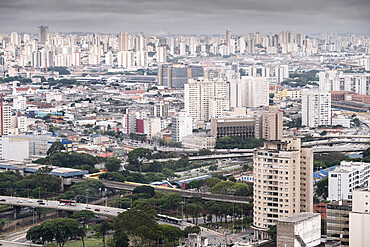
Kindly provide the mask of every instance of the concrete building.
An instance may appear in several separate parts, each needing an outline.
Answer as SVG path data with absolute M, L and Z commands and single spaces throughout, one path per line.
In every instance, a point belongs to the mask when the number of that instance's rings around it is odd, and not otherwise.
M 192 118 L 188 116 L 186 112 L 180 112 L 179 115 L 172 118 L 172 131 L 171 140 L 175 142 L 181 142 L 183 137 L 186 136 L 188 136 L 192 134 Z
M 349 215 L 349 243 L 350 247 L 364 247 L 369 246 L 370 242 L 370 184 L 370 180 L 369 178 L 367 187 L 359 189 L 353 190 L 352 211 Z
M 211 135 L 217 139 L 226 136 L 236 136 L 242 139 L 253 138 L 259 138 L 258 131 L 256 134 L 256 121 L 254 117 L 250 116 L 243 117 L 238 117 L 216 118 L 211 118 Z
M 213 80 L 209 80 L 203 78 L 199 80 L 189 80 L 189 84 L 185 84 L 184 96 L 184 100 L 185 110 L 194 121 L 209 121 L 213 117 L 220 117 L 224 115 L 229 109 L 228 87 L 228 83 L 220 78 Z
M 277 247 L 299 247 L 303 246 L 312 247 L 320 245 L 321 235 L 321 218 L 320 214 L 312 213 L 306 213 L 301 213 L 282 219 L 278 220 L 277 225 Z
M 262 127 L 261 125 L 262 131 L 261 129 L 262 138 L 268 140 L 281 140 L 283 136 L 283 112 L 279 111 L 278 107 L 276 106 L 269 106 L 267 111 L 262 112 Z
M 24 140 L 15 140 L 8 137 L 0 137 L 0 159 L 3 159 L 15 161 L 24 161 L 24 160 L 29 158 L 29 145 L 28 141 Z
M 305 126 L 311 127 L 326 126 L 331 125 L 331 97 L 330 93 L 317 91 L 304 90 L 302 96 L 302 125 Z
M 38 42 L 39 44 L 43 44 L 44 45 L 48 39 L 49 30 L 47 26 L 39 26 L 38 29 Z
M 366 185 L 370 176 L 370 163 L 346 161 L 342 161 L 340 165 L 333 170 L 329 172 L 328 191 L 328 200 L 333 201 L 338 201 L 344 199 L 352 200 L 352 193 L 354 189 L 358 187 L 362 187 Z
M 192 133 L 194 134 L 188 136 L 184 136 L 182 139 L 182 146 L 186 148 L 193 149 L 213 149 L 215 146 L 216 142 L 216 138 L 204 132 L 199 132 L 201 133 Z
M 27 141 L 29 145 L 29 156 L 30 158 L 35 157 L 43 157 L 47 155 L 47 151 L 53 143 L 59 139 L 55 137 L 44 135 L 35 136 L 33 135 L 10 135 L 9 138 L 10 141 Z
M 349 200 L 340 200 L 327 204 L 327 236 L 328 240 L 333 240 L 340 241 L 342 246 L 349 246 L 349 214 L 352 210 L 352 202 Z
M 11 106 L 4 104 L 4 103 L 0 97 L 0 136 L 7 135 L 8 135 L 11 127 Z
M 168 88 L 183 89 L 185 84 L 188 83 L 189 79 L 197 79 L 204 76 L 204 71 L 202 67 L 196 66 L 190 66 L 186 64 L 171 64 L 167 65 L 158 65 L 158 85 L 168 86 Z
M 126 32 L 120 32 L 118 35 L 118 50 L 121 51 L 128 51 L 128 33 Z
M 264 239 L 268 238 L 266 231 L 271 226 L 275 225 L 279 219 L 283 219 L 294 215 L 301 212 L 313 212 L 313 153 L 311 148 L 301 148 L 301 142 L 300 138 L 286 138 L 278 141 L 266 141 L 263 147 L 257 149 L 254 153 L 254 215 L 252 228 L 255 230 L 255 238 L 260 239 Z

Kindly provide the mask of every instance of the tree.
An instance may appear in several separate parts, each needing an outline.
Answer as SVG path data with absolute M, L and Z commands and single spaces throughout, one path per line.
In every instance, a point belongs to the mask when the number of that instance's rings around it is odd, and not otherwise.
M 55 141 L 50 147 L 47 151 L 47 155 L 49 156 L 54 154 L 57 153 L 61 152 L 61 151 L 66 149 L 64 145 L 60 142 L 59 141 Z
M 184 234 L 186 238 L 190 233 L 194 233 L 199 234 L 201 230 L 199 226 L 187 226 L 184 230 Z
M 328 177 L 325 178 L 317 182 L 317 187 L 316 192 L 318 196 L 322 196 L 324 199 L 328 197 Z
M 114 222 L 114 228 L 117 233 L 121 231 L 127 233 L 131 240 L 136 242 L 137 238 L 141 239 L 142 243 L 149 239 L 156 239 L 158 227 L 156 211 L 147 203 L 141 202 L 142 203 L 137 203 L 129 210 L 122 213 L 117 216 Z M 138 245 L 138 243 L 135 244 Z
M 117 172 L 119 171 L 121 167 L 121 162 L 123 162 L 119 159 L 115 157 L 110 157 L 107 161 L 105 165 L 106 169 L 110 172 Z
M 81 238 L 82 244 L 83 242 L 83 247 L 85 247 L 84 239 L 86 236 L 86 228 L 84 227 L 79 227 L 77 230 L 76 235 Z
M 276 239 L 277 231 L 277 226 L 275 225 L 271 226 L 270 226 L 268 231 L 267 232 L 270 237 L 274 240 Z
M 173 243 L 173 246 L 175 246 L 175 241 L 179 239 L 181 237 L 182 233 L 181 229 L 175 226 L 173 226 L 165 224 L 162 224 L 158 226 L 160 234 L 163 238 L 164 239 L 162 240 L 167 239 Z
M 113 242 L 115 246 L 116 247 L 128 247 L 129 245 L 129 240 L 126 234 L 126 233 L 119 231 L 115 231 L 114 235 L 113 236 Z
M 142 167 L 142 163 L 150 158 L 151 153 L 149 149 L 142 148 L 138 148 L 128 153 L 128 161 L 131 169 L 138 170 L 141 172 Z
M 90 219 L 95 217 L 95 215 L 92 211 L 86 210 L 80 210 L 82 211 L 75 212 L 73 213 L 72 218 L 77 219 L 79 223 L 82 223 L 84 227 L 85 226 L 85 222 Z
M 99 225 L 98 232 L 99 235 L 102 236 L 103 242 L 103 246 L 105 247 L 105 238 L 109 231 L 109 230 L 113 229 L 112 224 L 106 220 L 104 221 Z
M 74 219 L 64 218 L 59 218 L 54 220 L 48 220 L 39 225 L 32 227 L 28 230 L 26 237 L 29 240 L 33 242 L 51 242 L 55 239 L 59 247 L 63 247 L 67 240 L 71 238 L 76 236 L 78 227 L 78 223 Z
M 132 193 L 135 194 L 143 193 L 146 194 L 150 195 L 150 197 L 153 197 L 155 193 L 154 188 L 150 186 L 144 185 L 143 186 L 139 186 L 134 189 Z

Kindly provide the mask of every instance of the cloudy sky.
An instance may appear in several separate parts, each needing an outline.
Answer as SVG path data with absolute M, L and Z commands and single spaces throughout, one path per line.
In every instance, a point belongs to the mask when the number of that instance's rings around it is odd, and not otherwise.
M 242 34 L 259 31 L 264 34 L 275 33 L 285 30 L 306 33 L 344 32 L 359 33 L 370 33 L 370 0 L 219 0 L 0 0 L 0 33 L 8 33 L 13 31 L 35 33 L 39 25 L 48 25 L 50 32 L 71 32 L 76 31 L 91 32 L 114 33 L 125 31 L 132 33 L 142 32 L 153 34 L 224 34 L 225 29 L 230 29 L 233 34 Z

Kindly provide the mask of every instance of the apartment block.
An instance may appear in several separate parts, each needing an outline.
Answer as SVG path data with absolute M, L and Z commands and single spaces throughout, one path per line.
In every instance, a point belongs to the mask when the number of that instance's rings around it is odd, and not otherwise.
M 326 126 L 331 125 L 331 97 L 330 93 L 317 91 L 304 90 L 302 96 L 302 125 L 310 127 Z
M 255 238 L 260 239 L 264 239 L 268 238 L 266 232 L 270 226 L 275 225 L 279 219 L 283 219 L 302 212 L 313 212 L 313 154 L 311 148 L 301 148 L 301 142 L 300 138 L 286 138 L 281 140 L 266 141 L 263 148 L 256 150 L 254 154 L 254 216 L 252 228 L 255 230 Z

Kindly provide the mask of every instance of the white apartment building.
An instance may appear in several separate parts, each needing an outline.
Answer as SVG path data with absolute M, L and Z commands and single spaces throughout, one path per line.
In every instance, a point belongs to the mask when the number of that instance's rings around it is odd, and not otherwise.
M 8 135 L 11 127 L 11 106 L 7 105 L 4 104 L 0 98 L 0 136 L 7 135 Z
M 303 90 L 302 97 L 302 126 L 314 127 L 331 125 L 331 94 L 326 92 L 306 90 Z
M 351 200 L 353 191 L 355 188 L 365 186 L 370 176 L 370 163 L 360 162 L 352 162 L 342 161 L 340 166 L 336 167 L 335 170 L 329 172 L 328 191 L 328 200 L 332 201 L 336 201 L 344 199 L 348 199 Z
M 212 80 L 201 78 L 200 80 L 196 80 L 190 79 L 188 84 L 184 84 L 184 98 L 185 110 L 189 115 L 193 121 L 209 121 L 212 117 L 216 117 L 221 116 L 227 111 L 229 111 L 229 86 L 227 82 L 219 78 Z
M 21 111 L 26 109 L 26 98 L 23 96 L 20 95 L 16 97 L 13 100 L 13 109 L 18 110 L 16 111 Z
M 331 91 L 351 91 L 359 94 L 370 95 L 370 73 L 343 73 L 343 71 L 332 70 L 330 71 L 325 71 L 319 72 L 319 85 L 320 91 L 328 92 Z
M 256 231 L 254 235 L 256 239 L 264 239 L 268 238 L 266 231 L 271 226 L 275 225 L 278 220 L 286 218 L 302 212 L 313 212 L 313 153 L 311 148 L 301 148 L 301 143 L 300 138 L 286 138 L 282 140 L 266 141 L 263 148 L 257 149 L 254 154 L 254 203 L 253 223 L 252 228 Z
M 370 240 L 370 233 L 369 235 L 370 229 L 370 180 L 369 178 L 367 187 L 359 189 L 353 190 L 352 208 L 352 212 L 349 213 L 349 247 L 365 247 L 369 246 Z
M 175 142 L 181 142 L 184 136 L 187 136 L 192 134 L 192 118 L 188 116 L 186 112 L 180 112 L 179 115 L 172 118 L 172 131 L 171 140 Z
M 244 76 L 240 79 L 230 79 L 230 108 L 241 107 L 252 107 L 269 106 L 269 77 L 253 76 Z

